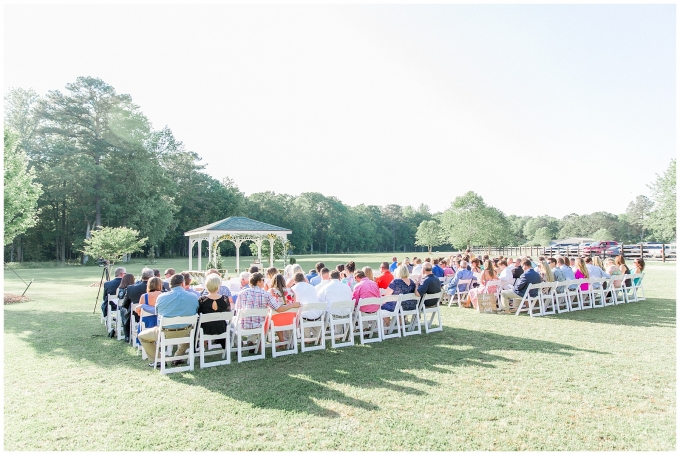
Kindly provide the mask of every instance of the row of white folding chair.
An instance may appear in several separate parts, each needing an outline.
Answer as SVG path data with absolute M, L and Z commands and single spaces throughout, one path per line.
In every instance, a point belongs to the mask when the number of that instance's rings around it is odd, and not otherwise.
M 467 297 L 472 286 L 473 279 L 461 279 L 456 286 L 455 293 L 450 296 L 448 300 L 448 306 L 450 307 L 455 297 L 457 300 L 458 307 L 462 307 L 461 300 L 466 301 Z
M 107 300 L 107 315 L 105 319 L 105 325 L 107 333 L 111 333 L 111 330 L 115 330 L 118 340 L 124 339 L 124 333 L 122 329 L 122 323 L 120 315 L 119 304 L 118 306 L 119 301 L 116 295 L 109 294 Z M 112 309 L 112 304 L 116 305 L 116 309 Z
M 532 284 L 528 287 L 516 313 L 526 312 L 532 316 L 539 316 L 602 307 L 631 301 L 635 301 L 637 288 L 641 288 L 641 278 L 637 284 L 631 278 L 631 286 L 626 286 L 625 281 L 631 277 L 639 277 L 640 275 L 615 275 L 610 278 L 595 278 L 568 280 L 560 282 Z M 536 296 L 530 296 L 530 290 L 536 290 Z M 619 286 L 615 286 L 615 282 L 620 282 Z

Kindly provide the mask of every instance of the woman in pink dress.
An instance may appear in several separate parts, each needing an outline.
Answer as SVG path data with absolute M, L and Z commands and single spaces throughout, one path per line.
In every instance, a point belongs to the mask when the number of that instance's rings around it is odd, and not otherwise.
M 478 309 L 478 294 L 485 293 L 495 294 L 498 290 L 496 285 L 488 287 L 486 285 L 488 281 L 498 280 L 498 277 L 494 268 L 491 260 L 487 260 L 484 264 L 484 269 L 481 275 L 481 279 L 480 280 L 481 286 L 473 287 L 469 292 L 468 297 L 474 308 Z
M 579 257 L 575 261 L 575 272 L 574 270 L 575 279 L 589 278 L 589 273 L 586 266 L 584 259 Z M 589 289 L 588 283 L 582 283 L 581 286 L 581 290 L 586 291 Z

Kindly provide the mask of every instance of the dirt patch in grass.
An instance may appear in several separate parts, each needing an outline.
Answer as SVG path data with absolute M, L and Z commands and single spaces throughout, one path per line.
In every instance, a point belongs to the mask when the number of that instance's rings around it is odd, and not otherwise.
M 18 303 L 27 302 L 31 300 L 30 298 L 26 296 L 22 296 L 10 293 L 4 293 L 4 303 L 5 305 Z

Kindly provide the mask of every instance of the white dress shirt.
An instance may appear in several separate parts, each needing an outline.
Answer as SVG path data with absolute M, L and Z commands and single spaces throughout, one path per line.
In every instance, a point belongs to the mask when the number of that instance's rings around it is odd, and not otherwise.
M 352 300 L 353 293 L 350 287 L 336 279 L 331 279 L 328 284 L 317 291 L 318 301 L 327 303 L 327 311 L 330 311 L 331 304 L 334 302 Z M 347 316 L 352 311 L 348 309 L 348 311 L 341 313 L 333 313 L 339 316 Z
M 302 304 L 305 303 L 314 303 L 319 301 L 315 287 L 306 282 L 298 282 L 291 288 L 296 296 L 296 301 Z M 323 312 L 318 310 L 310 310 L 302 313 L 302 316 L 307 319 L 316 319 L 320 317 Z

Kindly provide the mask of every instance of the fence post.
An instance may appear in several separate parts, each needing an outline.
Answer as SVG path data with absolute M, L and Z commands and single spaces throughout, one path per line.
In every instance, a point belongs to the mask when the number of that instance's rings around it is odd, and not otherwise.
M 640 248 L 640 258 L 643 258 L 643 244 L 641 243 L 639 244 Z
M 665 244 L 662 243 L 662 253 L 661 251 L 662 262 L 666 263 L 665 262 Z

